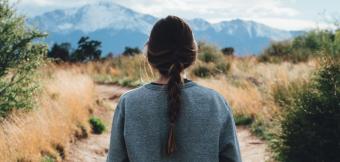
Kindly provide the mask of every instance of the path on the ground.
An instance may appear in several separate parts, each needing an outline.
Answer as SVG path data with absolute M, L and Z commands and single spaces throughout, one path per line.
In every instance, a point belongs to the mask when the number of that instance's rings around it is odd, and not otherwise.
M 110 138 L 110 129 L 104 133 L 100 135 L 90 135 L 89 138 L 78 141 L 73 144 L 67 149 L 66 155 L 66 162 L 105 162 Z M 243 162 L 266 162 L 266 146 L 264 142 L 260 140 L 256 137 L 251 134 L 248 129 L 243 127 L 238 127 L 238 134 Z M 114 108 L 119 96 L 128 90 L 127 88 L 123 88 L 118 86 L 110 85 L 97 85 L 96 90 L 100 99 L 106 103 L 110 103 L 109 107 Z M 107 111 L 101 112 L 100 117 L 105 120 L 108 126 L 111 126 L 110 122 L 111 123 L 113 115 L 113 109 Z

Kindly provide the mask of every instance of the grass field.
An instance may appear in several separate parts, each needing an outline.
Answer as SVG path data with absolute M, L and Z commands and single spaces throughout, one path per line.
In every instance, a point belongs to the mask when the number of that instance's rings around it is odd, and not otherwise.
M 90 77 L 76 72 L 56 69 L 43 72 L 44 76 L 41 80 L 42 83 L 41 92 L 37 97 L 38 103 L 37 107 L 28 112 L 12 112 L 11 115 L 0 122 L 0 161 L 41 161 L 42 158 L 52 158 L 60 161 L 69 142 L 87 135 L 90 129 L 87 121 L 90 114 L 90 110 L 93 106 L 95 102 L 94 89 L 94 83 Z

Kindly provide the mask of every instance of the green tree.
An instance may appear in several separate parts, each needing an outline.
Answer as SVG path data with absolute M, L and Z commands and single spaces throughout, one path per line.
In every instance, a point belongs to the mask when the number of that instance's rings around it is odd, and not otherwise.
M 72 55 L 72 60 L 77 61 L 84 62 L 82 61 L 98 60 L 100 57 L 102 52 L 100 48 L 101 48 L 101 43 L 100 41 L 92 40 L 91 41 L 89 37 L 81 37 L 79 41 L 78 42 L 78 47 Z
M 221 50 L 224 55 L 229 56 L 233 56 L 234 55 L 234 51 L 235 51 L 233 47 L 228 47 L 224 48 Z
M 125 47 L 125 49 L 123 53 L 124 56 L 133 56 L 137 54 L 141 54 L 142 53 L 140 49 L 137 47 L 134 48 L 130 47 Z
M 37 39 L 45 37 L 45 35 L 25 25 L 25 18 L 16 14 L 14 10 L 9 5 L 8 0 L 0 0 L 0 117 L 4 117 L 9 112 L 14 109 L 29 109 L 33 107 L 34 103 L 34 97 L 37 87 L 37 83 L 34 78 L 36 70 L 41 64 L 44 57 L 47 51 L 47 47 L 44 43 L 39 43 Z
M 63 61 L 69 61 L 70 57 L 71 49 L 71 44 L 69 43 L 63 43 L 59 44 L 55 43 L 52 47 L 48 54 L 48 57 L 56 59 L 59 59 Z

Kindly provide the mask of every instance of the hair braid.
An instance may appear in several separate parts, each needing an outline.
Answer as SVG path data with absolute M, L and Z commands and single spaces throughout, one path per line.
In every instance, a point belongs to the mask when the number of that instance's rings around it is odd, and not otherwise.
M 173 153 L 176 149 L 175 132 L 175 127 L 177 118 L 179 113 L 181 101 L 180 100 L 181 91 L 182 81 L 180 74 L 182 70 L 182 65 L 179 63 L 174 63 L 169 70 L 169 75 L 168 73 L 169 78 L 168 85 L 167 84 L 168 94 L 169 113 L 170 125 L 168 135 L 167 150 L 167 154 L 169 155 Z

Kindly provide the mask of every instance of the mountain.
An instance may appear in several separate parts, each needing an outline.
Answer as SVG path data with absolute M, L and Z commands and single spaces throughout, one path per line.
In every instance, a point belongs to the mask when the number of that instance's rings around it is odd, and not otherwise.
M 50 44 L 64 42 L 70 42 L 75 48 L 78 40 L 82 36 L 88 36 L 92 39 L 98 40 L 102 42 L 103 53 L 107 54 L 108 52 L 121 53 L 125 46 L 138 47 L 143 48 L 152 27 L 159 18 L 149 15 L 139 13 L 120 5 L 113 3 L 107 3 L 102 3 L 81 6 L 81 7 L 62 10 L 57 10 L 45 13 L 41 15 L 29 19 L 28 23 L 39 28 L 40 30 L 48 32 L 49 36 L 45 39 Z M 205 41 L 216 44 L 220 47 L 234 47 L 238 55 L 256 54 L 260 52 L 272 41 L 288 39 L 295 36 L 301 32 L 286 31 L 272 28 L 262 24 L 251 21 L 245 21 L 239 19 L 212 24 L 202 19 L 192 19 L 187 21 L 193 29 L 196 39 L 201 41 Z

